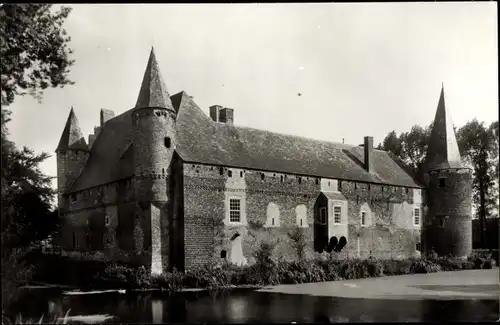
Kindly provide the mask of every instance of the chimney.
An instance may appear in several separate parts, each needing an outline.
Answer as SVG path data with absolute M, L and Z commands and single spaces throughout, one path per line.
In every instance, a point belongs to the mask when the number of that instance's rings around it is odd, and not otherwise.
M 370 173 L 374 171 L 373 147 L 373 137 L 372 137 L 366 136 L 368 137 L 364 137 L 364 146 L 363 144 L 364 150 L 364 166 L 366 170 Z
M 233 125 L 234 121 L 234 109 L 229 108 L 225 108 L 220 105 L 214 105 L 210 107 L 210 116 L 213 121 L 223 123 L 230 125 Z
M 99 133 L 100 133 L 102 128 L 100 127 L 94 127 L 94 134 L 96 138 L 98 137 Z
M 88 138 L 89 146 L 88 144 L 89 148 L 90 150 L 92 146 L 95 141 L 96 137 L 97 136 L 93 134 L 89 134 Z
M 219 122 L 219 113 L 222 108 L 222 106 L 218 105 L 214 105 L 210 107 L 210 116 L 214 122 Z
M 115 116 L 115 115 L 114 111 L 105 109 L 101 109 L 100 114 L 100 127 L 102 128 L 106 122 Z
M 225 123 L 229 125 L 233 125 L 234 119 L 234 109 L 229 108 L 225 108 L 221 110 L 219 116 L 219 121 L 223 123 Z

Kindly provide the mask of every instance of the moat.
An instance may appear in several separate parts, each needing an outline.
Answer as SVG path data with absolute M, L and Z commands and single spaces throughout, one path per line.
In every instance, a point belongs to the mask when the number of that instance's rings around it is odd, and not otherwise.
M 44 322 L 50 322 L 56 317 L 62 317 L 69 310 L 70 322 L 103 323 L 109 322 L 114 323 L 239 323 L 344 322 L 404 322 L 445 321 L 449 322 L 460 321 L 494 321 L 499 319 L 499 300 L 483 299 L 432 300 L 428 299 L 407 300 L 324 297 L 299 294 L 287 294 L 271 292 L 260 292 L 254 289 L 237 289 L 212 293 L 205 291 L 170 294 L 163 292 L 142 292 L 122 293 L 116 292 L 81 295 L 64 295 L 64 289 L 36 289 L 23 289 L 23 296 L 15 311 L 22 313 L 24 320 L 31 318 L 37 320 L 44 314 Z

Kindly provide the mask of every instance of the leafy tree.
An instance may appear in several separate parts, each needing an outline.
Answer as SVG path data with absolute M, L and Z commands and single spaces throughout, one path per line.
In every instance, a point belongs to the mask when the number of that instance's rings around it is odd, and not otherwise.
M 42 91 L 49 87 L 60 87 L 74 83 L 68 79 L 69 67 L 75 62 L 68 57 L 73 51 L 67 47 L 70 39 L 62 25 L 72 9 L 64 6 L 58 11 L 54 12 L 51 4 L 18 4 L 10 3 L 1 5 L 0 10 L 0 26 L 1 36 L 0 40 L 1 94 L 1 105 L 7 105 L 12 103 L 16 95 L 23 95 L 29 93 L 41 101 Z
M 17 282 L 29 279 L 30 270 L 21 259 L 33 243 L 46 238 L 57 229 L 57 211 L 51 211 L 50 203 L 55 193 L 50 184 L 51 178 L 42 173 L 39 166 L 49 156 L 45 153 L 38 155 L 28 148 L 18 149 L 8 138 L 7 124 L 10 120 L 10 111 L 5 107 L 14 102 L 15 96 L 29 94 L 40 101 L 44 90 L 50 87 L 61 87 L 74 83 L 68 79 L 69 67 L 75 62 L 69 58 L 72 51 L 68 46 L 70 38 L 62 26 L 71 9 L 63 6 L 59 11 L 54 11 L 51 4 L 1 4 L 0 9 L 0 26 L 1 112 L 1 159 L 2 163 L 1 180 L 2 300 L 2 314 L 16 296 Z
M 403 132 L 398 137 L 395 131 L 391 131 L 384 139 L 382 143 L 378 145 L 378 149 L 387 151 L 400 159 L 411 169 L 418 180 L 423 181 L 423 164 L 424 162 L 431 130 L 432 128 L 432 124 L 425 128 L 415 125 L 411 128 L 410 132 Z
M 483 245 L 485 241 L 484 232 L 484 224 L 487 217 L 495 215 L 495 210 L 498 194 L 494 189 L 498 173 L 498 138 L 495 138 L 495 122 L 489 128 L 484 125 L 484 122 L 479 123 L 475 118 L 459 129 L 457 135 L 459 146 L 463 159 L 471 165 L 474 174 L 473 183 L 474 193 L 473 195 L 474 203 L 478 208 L 477 214 L 480 220 L 481 228 L 481 242 Z M 496 122 L 497 127 L 499 122 Z

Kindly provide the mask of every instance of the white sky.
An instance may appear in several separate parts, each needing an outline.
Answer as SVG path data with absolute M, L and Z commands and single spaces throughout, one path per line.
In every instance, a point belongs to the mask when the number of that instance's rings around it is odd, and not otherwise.
M 73 9 L 65 26 L 72 39 L 75 63 L 70 76 L 77 84 L 61 89 L 46 90 L 42 105 L 30 97 L 18 97 L 11 106 L 13 120 L 9 126 L 12 140 L 19 146 L 26 145 L 38 152 L 45 151 L 54 155 L 42 165 L 44 173 L 56 176 L 55 150 L 72 105 L 86 138 L 99 123 L 100 108 L 113 109 L 117 115 L 134 107 L 152 44 L 170 94 L 185 90 L 206 113 L 214 103 L 235 109 L 235 124 L 312 138 L 355 144 L 363 143 L 363 136 L 372 135 L 376 146 L 393 129 L 398 133 L 410 130 L 413 124 L 428 125 L 434 117 L 442 81 L 444 82 L 446 103 L 451 112 L 455 125 L 461 126 L 473 118 L 490 123 L 498 118 L 498 73 L 497 2 L 455 2 L 446 3 L 226 4 L 101 5 L 97 4 L 72 5 Z

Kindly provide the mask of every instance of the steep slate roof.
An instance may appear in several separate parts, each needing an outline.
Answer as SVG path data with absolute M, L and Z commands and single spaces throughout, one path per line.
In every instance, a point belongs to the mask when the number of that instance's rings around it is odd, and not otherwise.
M 71 109 L 58 145 L 56 151 L 69 149 L 74 150 L 82 150 L 87 151 L 89 150 L 80 128 L 77 118 L 72 107 Z
M 464 168 L 461 161 L 461 158 L 452 121 L 451 116 L 445 105 L 444 92 L 444 87 L 443 85 L 441 92 L 430 138 L 425 164 L 427 170 L 433 170 L 451 168 Z
M 137 101 L 135 107 L 136 109 L 153 107 L 156 108 L 162 108 L 173 109 L 170 97 L 160 71 L 158 63 L 156 59 L 153 47 L 152 47 L 143 79 Z
M 177 151 L 182 159 L 187 162 L 191 162 L 280 172 L 330 178 L 413 187 L 421 187 L 414 179 L 391 158 L 387 152 L 374 149 L 374 173 L 368 173 L 363 167 L 363 147 L 310 139 L 250 128 L 234 126 L 214 122 L 188 97 L 185 102 L 180 108 L 177 119 L 177 138 L 178 144 Z
M 374 173 L 368 173 L 363 167 L 363 147 L 322 141 L 250 128 L 234 126 L 213 122 L 196 104 L 187 93 L 181 92 L 171 97 L 174 109 L 178 111 L 176 127 L 177 131 L 177 153 L 186 162 L 220 165 L 243 168 L 272 171 L 320 177 L 420 188 L 418 183 L 384 151 L 374 149 Z M 70 191 L 76 191 L 133 176 L 134 172 L 133 159 L 132 128 L 131 109 L 109 120 L 95 141 L 91 151 L 91 155 L 84 170 Z
M 213 122 L 197 105 L 187 93 L 183 92 L 170 97 L 163 81 L 152 48 L 136 106 L 120 115 L 112 118 L 106 122 L 91 148 L 91 154 L 82 173 L 72 186 L 71 192 L 85 189 L 133 176 L 134 172 L 133 157 L 133 145 L 132 112 L 137 109 L 151 107 L 173 109 L 177 114 L 176 122 L 177 142 L 176 151 L 185 162 L 199 163 L 312 176 L 411 187 L 421 187 L 387 152 L 373 149 L 374 172 L 368 173 L 363 167 L 363 147 L 317 140 Z M 74 116 L 72 111 L 69 121 Z

